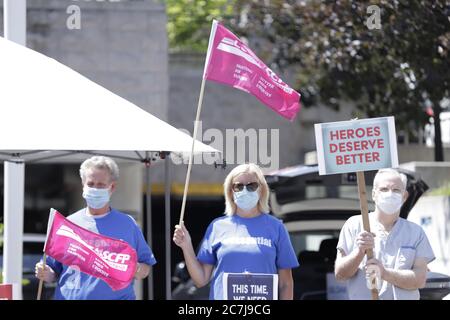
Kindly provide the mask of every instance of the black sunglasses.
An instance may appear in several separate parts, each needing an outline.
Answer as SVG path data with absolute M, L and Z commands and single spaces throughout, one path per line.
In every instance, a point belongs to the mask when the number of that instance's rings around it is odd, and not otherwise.
M 253 192 L 257 190 L 259 186 L 259 183 L 257 182 L 251 182 L 246 184 L 240 183 L 234 183 L 232 187 L 232 189 L 234 192 L 238 192 L 242 191 L 245 186 L 249 192 Z

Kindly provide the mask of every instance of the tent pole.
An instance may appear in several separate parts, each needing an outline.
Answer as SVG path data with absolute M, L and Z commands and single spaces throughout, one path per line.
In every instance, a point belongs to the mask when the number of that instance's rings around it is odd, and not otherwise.
M 26 46 L 26 0 L 4 0 L 4 5 L 3 9 L 4 13 L 4 34 L 6 39 L 13 41 L 23 46 Z
M 147 234 L 147 242 L 153 251 L 152 240 L 152 222 L 151 199 L 151 190 L 150 167 L 150 162 L 146 164 L 145 170 L 146 184 L 146 218 L 147 224 L 146 222 Z M 153 273 L 153 269 L 151 266 L 148 278 L 148 299 L 153 301 L 154 297 L 154 290 L 153 286 L 154 282 Z M 146 154 L 146 158 L 149 159 L 148 152 Z
M 4 161 L 4 249 L 3 247 L 4 257 L 3 268 L 4 276 L 3 283 L 8 284 L 13 284 L 13 300 L 22 300 L 22 271 L 23 263 L 22 259 L 23 249 L 24 192 L 25 166 L 22 160 L 14 160 L 12 161 Z M 3 4 L 4 22 L 4 35 L 6 39 L 13 41 L 23 46 L 26 46 L 26 0 L 4 0 Z
M 165 241 L 166 245 L 165 248 L 166 282 L 166 300 L 171 300 L 171 256 L 171 216 L 170 205 L 171 197 L 170 168 L 170 154 L 166 152 L 165 159 Z
M 3 283 L 13 285 L 13 300 L 22 300 L 22 277 L 23 263 L 22 259 L 23 253 L 23 233 L 24 211 L 24 198 L 25 166 L 23 160 L 17 159 L 4 162 L 4 238 L 3 257 L 4 255 L 3 268 L 4 276 Z

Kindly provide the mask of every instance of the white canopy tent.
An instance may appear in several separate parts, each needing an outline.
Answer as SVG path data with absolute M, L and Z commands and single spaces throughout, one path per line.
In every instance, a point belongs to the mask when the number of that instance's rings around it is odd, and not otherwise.
M 1 110 L 0 127 L 0 150 L 66 150 L 133 151 L 150 151 L 191 152 L 191 137 L 113 93 L 53 59 L 0 37 L 0 106 Z M 199 142 L 196 146 L 196 152 L 216 152 L 216 150 Z
M 5 207 L 4 268 L 5 282 L 20 282 L 22 277 L 23 189 L 24 191 L 23 161 L 34 161 L 59 157 L 63 160 L 80 161 L 86 158 L 86 154 L 103 154 L 127 160 L 135 160 L 147 163 L 151 161 L 151 152 L 185 155 L 191 152 L 192 138 L 184 133 L 53 59 L 0 37 L 0 159 L 5 160 Z M 194 153 L 216 153 L 218 150 L 196 141 Z

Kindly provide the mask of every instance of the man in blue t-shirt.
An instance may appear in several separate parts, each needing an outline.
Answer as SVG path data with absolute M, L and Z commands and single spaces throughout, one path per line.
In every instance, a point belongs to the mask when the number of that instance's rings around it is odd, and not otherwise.
M 101 156 L 94 156 L 83 162 L 80 168 L 80 175 L 83 186 L 83 196 L 88 206 L 69 216 L 68 219 L 79 226 L 99 234 L 125 241 L 137 251 L 138 265 L 135 278 L 139 280 L 147 277 L 151 266 L 156 263 L 153 253 L 145 240 L 139 227 L 131 216 L 114 209 L 109 206 L 111 194 L 115 191 L 116 185 L 119 175 L 118 165 L 110 158 Z M 136 299 L 133 287 L 134 281 L 124 289 L 113 291 L 105 281 L 82 272 L 75 266 L 67 266 L 48 256 L 45 268 L 42 262 L 36 263 L 36 277 L 48 283 L 57 281 L 55 300 L 94 300 L 98 299 L 113 300 L 132 300 Z

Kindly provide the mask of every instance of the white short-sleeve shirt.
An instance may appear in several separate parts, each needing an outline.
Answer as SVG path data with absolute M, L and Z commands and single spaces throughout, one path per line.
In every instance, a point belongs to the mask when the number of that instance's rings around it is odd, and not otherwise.
M 374 252 L 374 257 L 382 263 L 384 267 L 399 270 L 411 270 L 416 258 L 424 258 L 428 263 L 435 259 L 434 254 L 426 235 L 420 226 L 414 223 L 401 218 L 398 219 L 391 230 L 388 234 L 384 232 L 382 226 L 375 220 L 374 213 L 369 213 L 370 230 L 376 235 L 374 239 L 375 243 Z M 344 225 L 340 233 L 337 249 L 341 249 L 347 255 L 357 248 L 356 238 L 363 229 L 361 214 L 348 219 Z M 350 300 L 371 300 L 371 293 L 366 284 L 366 279 L 364 267 L 367 260 L 366 255 L 357 269 L 356 274 L 347 281 L 347 287 Z M 379 294 L 379 299 L 384 300 L 418 300 L 420 295 L 418 290 L 407 290 L 394 286 L 386 281 L 383 281 Z

